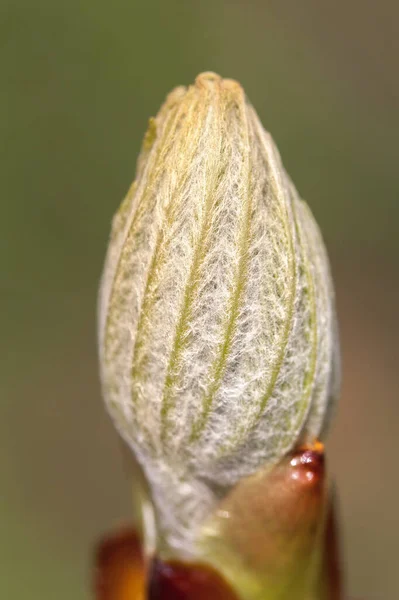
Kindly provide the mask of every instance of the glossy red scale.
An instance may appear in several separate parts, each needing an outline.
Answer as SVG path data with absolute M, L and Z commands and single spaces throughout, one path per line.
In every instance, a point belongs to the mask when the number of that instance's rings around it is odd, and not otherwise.
M 260 486 L 255 479 L 253 489 L 246 487 L 241 490 L 239 485 L 234 491 L 227 506 L 233 517 L 233 523 L 241 520 L 240 526 L 233 527 L 231 522 L 224 534 L 238 553 L 245 551 L 248 559 L 265 573 L 266 570 L 272 578 L 276 574 L 277 578 L 282 564 L 292 559 L 293 569 L 298 558 L 306 557 L 313 547 L 315 533 L 321 518 L 324 521 L 326 503 L 329 506 L 324 534 L 324 549 L 320 575 L 320 590 L 318 594 L 323 600 L 342 600 L 340 567 L 333 504 L 328 502 L 328 494 L 326 495 L 324 449 L 320 443 L 302 447 L 281 461 Z M 175 561 L 162 562 L 159 558 L 154 558 L 148 568 L 141 550 L 140 540 L 132 528 L 125 528 L 100 542 L 96 556 L 95 585 L 95 600 L 240 600 L 222 576 L 207 565 Z M 249 488 L 251 494 L 251 511 L 247 515 L 244 514 Z M 247 544 L 249 539 L 251 548 L 242 546 L 243 539 Z M 234 509 L 238 508 L 237 521 L 234 521 Z M 261 522 L 266 529 L 259 528 Z M 283 562 L 279 553 L 282 551 Z
M 230 588 L 216 572 L 206 566 L 193 564 L 187 565 L 175 561 L 167 563 L 158 560 L 154 560 L 151 569 L 148 600 L 237 600 L 237 597 Z

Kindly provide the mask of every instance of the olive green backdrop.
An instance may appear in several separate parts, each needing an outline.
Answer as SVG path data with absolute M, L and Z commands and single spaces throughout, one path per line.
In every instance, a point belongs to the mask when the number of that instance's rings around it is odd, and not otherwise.
M 89 597 L 91 549 L 99 535 L 130 515 L 129 487 L 124 475 L 117 440 L 102 408 L 97 372 L 95 330 L 96 293 L 112 215 L 134 177 L 135 161 L 148 118 L 155 113 L 167 92 L 176 85 L 190 83 L 198 72 L 209 69 L 240 81 L 278 145 L 286 166 L 302 195 L 308 200 L 324 232 L 333 263 L 343 344 L 344 382 L 340 410 L 330 438 L 330 462 L 338 484 L 349 591 L 358 597 L 392 600 L 399 595 L 397 567 L 399 531 L 398 502 L 398 370 L 399 232 L 398 107 L 399 5 L 395 0 L 278 1 L 224 0 L 178 1 L 0 0 L 0 167 L 1 171 L 0 294 L 1 333 L 0 344 L 0 597 L 5 600 L 83 600 Z

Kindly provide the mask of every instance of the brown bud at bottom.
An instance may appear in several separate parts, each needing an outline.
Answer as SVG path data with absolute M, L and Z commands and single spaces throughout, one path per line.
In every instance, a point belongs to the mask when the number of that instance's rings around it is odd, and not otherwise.
M 94 596 L 96 600 L 145 600 L 145 585 L 146 571 L 139 538 L 132 528 L 127 527 L 103 539 L 98 546 L 95 559 Z
M 224 580 L 213 570 L 203 565 L 189 564 L 185 564 L 175 561 L 165 562 L 155 559 L 150 570 L 150 574 L 148 596 L 148 600 L 239 600 Z

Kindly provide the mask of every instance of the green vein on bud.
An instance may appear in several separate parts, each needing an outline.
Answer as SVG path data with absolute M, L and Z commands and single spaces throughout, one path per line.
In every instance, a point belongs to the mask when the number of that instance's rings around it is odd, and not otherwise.
M 243 106 L 245 99 L 243 98 L 240 103 L 240 109 L 243 127 L 243 136 L 246 147 L 246 154 L 243 166 L 242 215 L 242 223 L 238 251 L 239 255 L 236 279 L 233 281 L 231 297 L 227 311 L 227 316 L 225 328 L 225 335 L 220 347 L 220 353 L 211 369 L 211 384 L 208 393 L 202 401 L 202 411 L 198 419 L 192 426 L 190 442 L 194 442 L 198 439 L 206 424 L 216 394 L 220 387 L 235 329 L 248 273 L 248 254 L 251 226 L 252 199 L 250 192 L 250 182 L 251 174 L 250 170 L 248 128 L 247 119 Z M 239 93 L 243 95 L 241 88 Z

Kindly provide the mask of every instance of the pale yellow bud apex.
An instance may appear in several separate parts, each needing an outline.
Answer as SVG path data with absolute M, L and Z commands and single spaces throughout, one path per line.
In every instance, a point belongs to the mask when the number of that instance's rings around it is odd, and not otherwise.
M 115 217 L 100 293 L 99 330 L 101 376 L 106 404 L 119 432 L 131 447 L 146 476 L 152 494 L 161 538 L 169 548 L 185 553 L 193 552 L 201 524 L 222 497 L 238 480 L 279 461 L 294 446 L 321 436 L 338 384 L 338 347 L 331 280 L 325 249 L 315 221 L 284 170 L 276 147 L 238 83 L 210 73 L 204 73 L 188 88 L 179 87 L 171 93 L 155 119 L 151 119 L 138 162 L 136 179 Z

